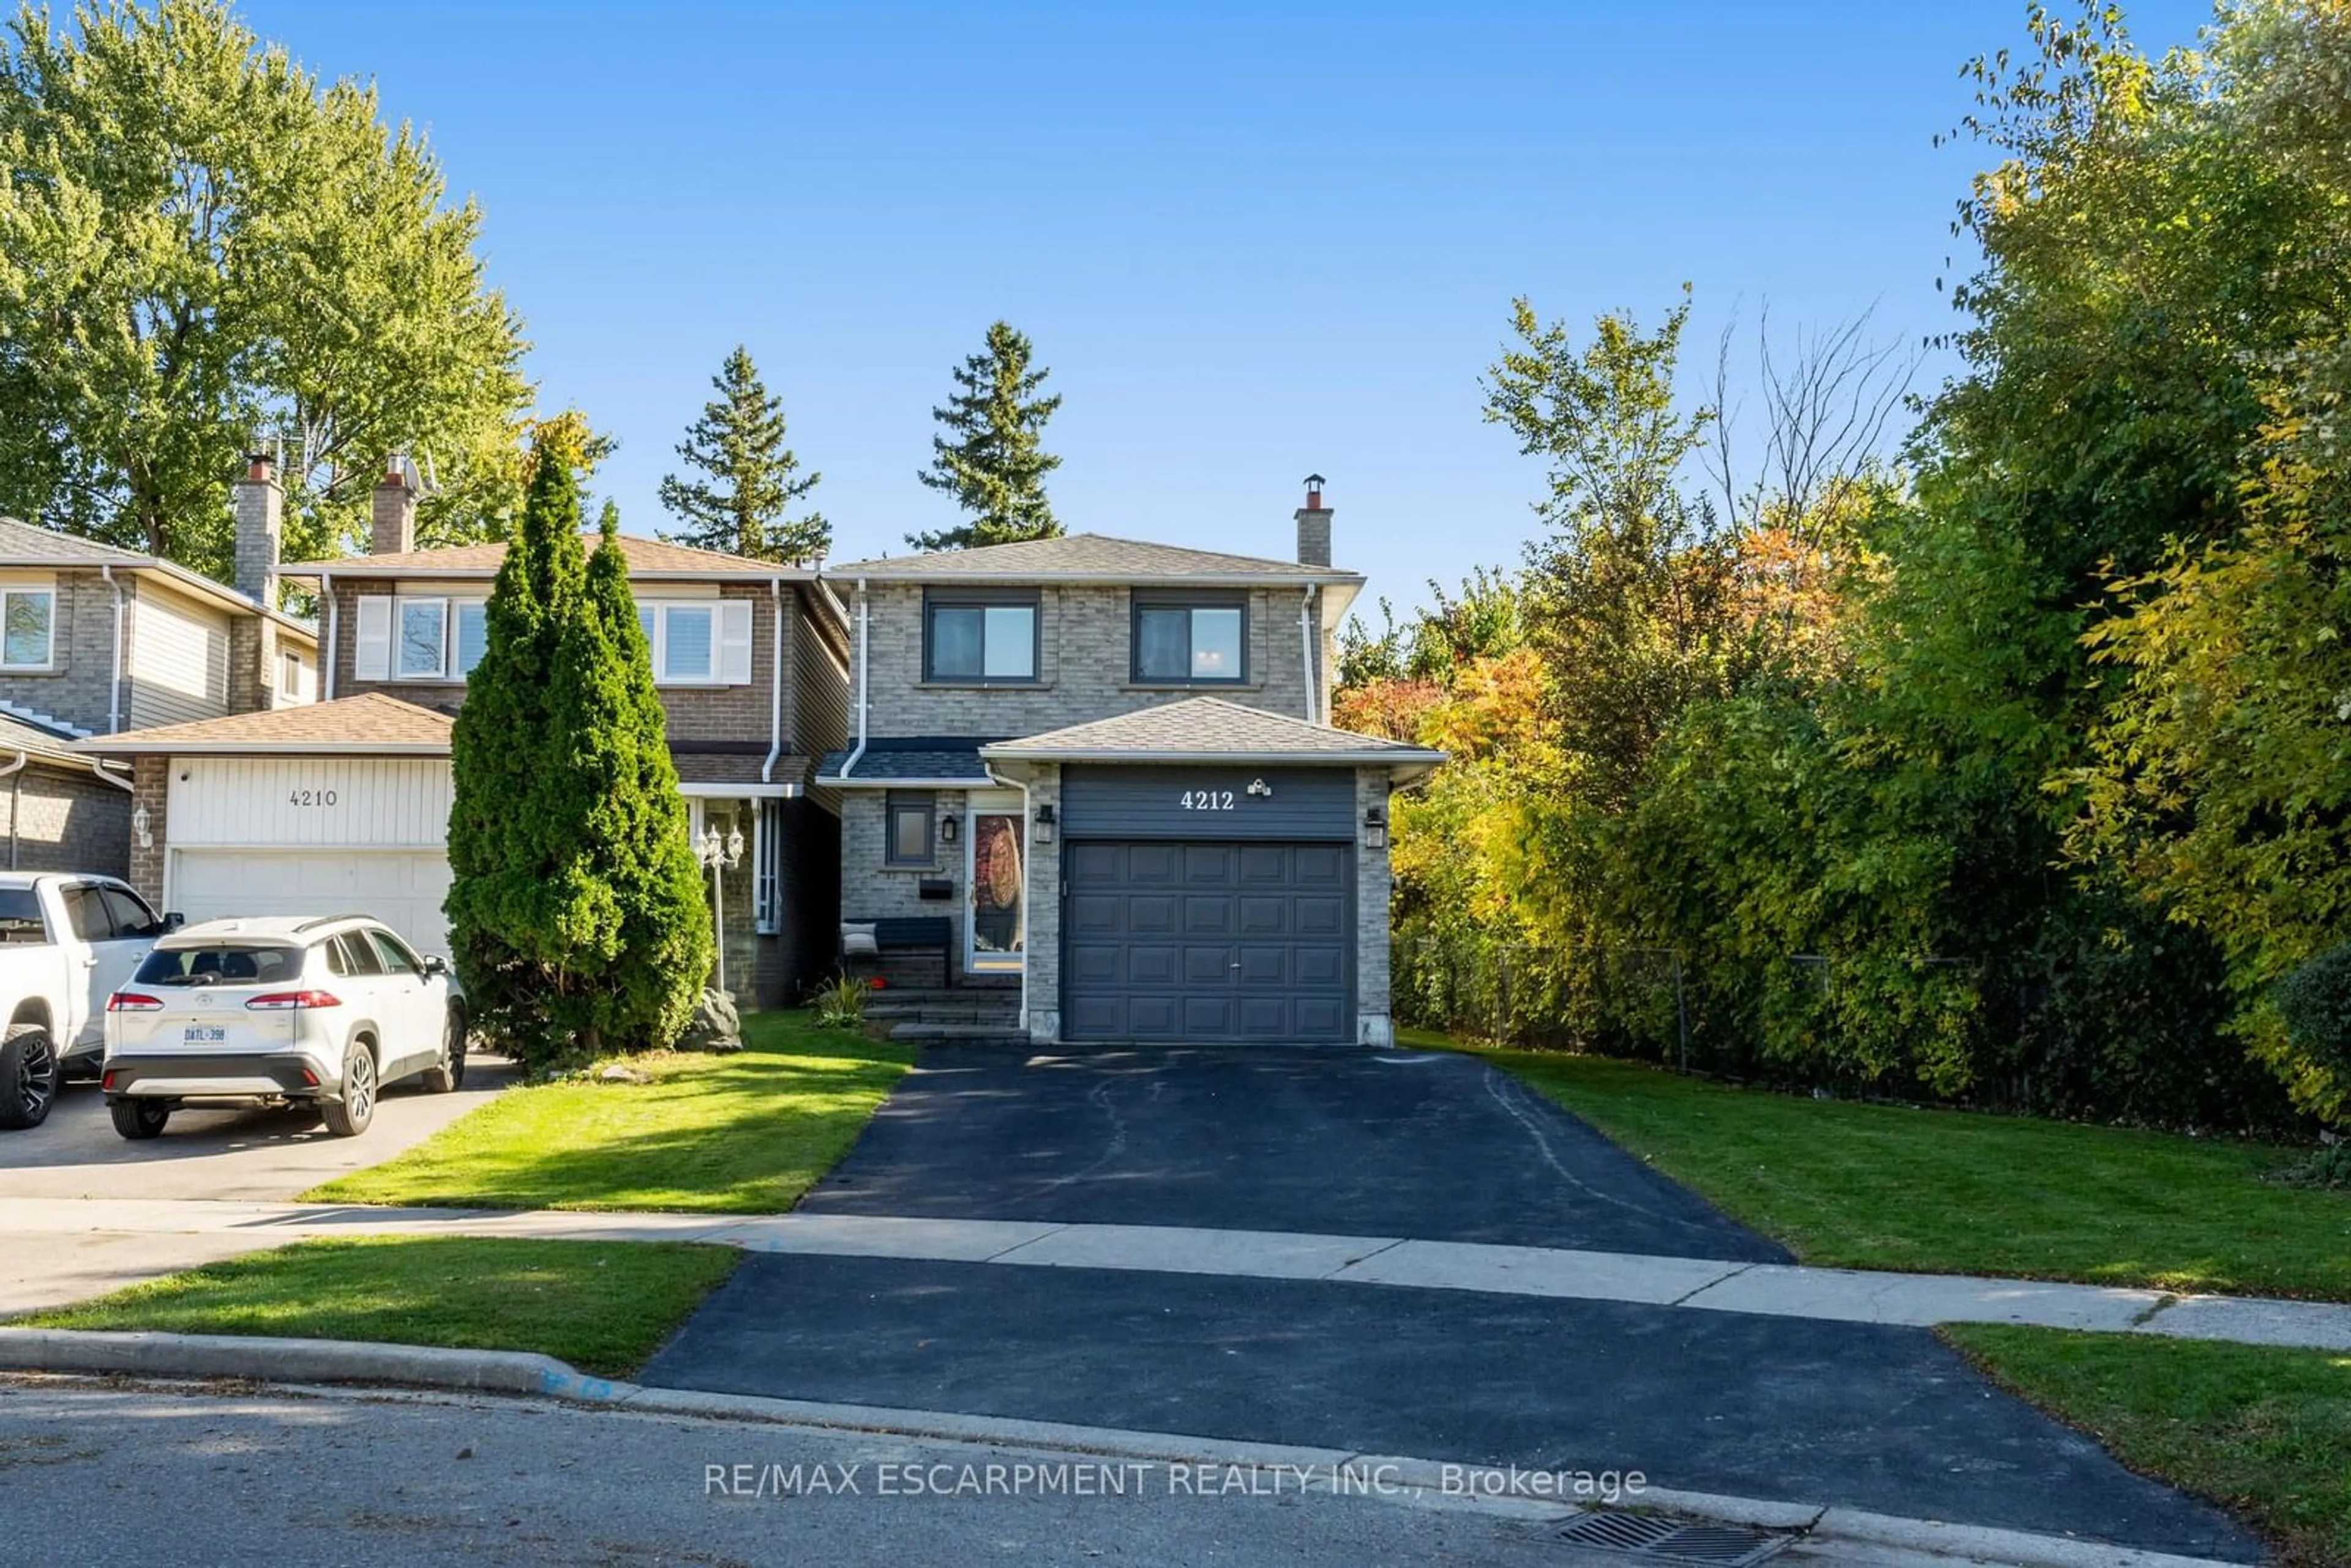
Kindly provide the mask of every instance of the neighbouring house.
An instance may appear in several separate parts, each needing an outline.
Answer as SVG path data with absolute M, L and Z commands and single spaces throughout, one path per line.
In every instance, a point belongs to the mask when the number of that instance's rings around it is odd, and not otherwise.
M 844 925 L 944 916 L 952 983 L 1004 998 L 994 1018 L 1034 1040 L 1390 1041 L 1387 798 L 1442 762 L 1443 753 L 1330 727 L 1337 630 L 1364 580 L 1331 565 L 1331 522 L 1316 480 L 1296 515 L 1296 559 L 1265 559 L 1089 535 L 834 565 L 824 575 L 847 591 L 854 629 L 852 738 L 823 758 L 815 782 L 841 792 L 841 894 Z M 984 1001 L 941 1016 L 990 1021 Z
M 131 883 L 149 897 L 186 915 L 363 912 L 385 919 L 427 950 L 445 952 L 450 729 L 485 643 L 485 606 L 506 549 L 504 544 L 416 549 L 413 473 L 397 465 L 376 486 L 370 553 L 281 568 L 319 595 L 325 656 L 319 703 L 301 713 L 259 714 L 85 741 L 86 751 L 131 759 L 152 843 L 133 855 Z M 670 746 L 695 834 L 741 835 L 741 861 L 717 872 L 727 988 L 743 1006 L 784 1004 L 831 967 L 838 906 L 839 824 L 834 796 L 810 788 L 813 757 L 845 742 L 848 644 L 843 610 L 811 571 L 633 538 L 621 539 L 667 716 Z M 276 487 L 258 471 L 247 486 Z
M 89 871 L 127 877 L 134 832 L 130 768 L 119 759 L 86 755 L 77 743 L 148 727 L 277 709 L 313 701 L 318 692 L 318 646 L 310 625 L 277 609 L 275 583 L 256 552 L 239 549 L 237 585 L 228 586 L 168 560 L 0 517 L 0 775 L 6 778 L 7 864 L 11 869 Z M 262 519 L 239 515 L 240 537 L 258 531 Z

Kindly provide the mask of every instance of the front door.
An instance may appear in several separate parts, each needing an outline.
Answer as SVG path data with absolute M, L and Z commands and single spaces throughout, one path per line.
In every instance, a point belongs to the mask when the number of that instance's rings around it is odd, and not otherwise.
M 1018 791 L 973 791 L 967 807 L 967 972 L 1019 973 L 1025 962 L 1027 883 L 1027 845 L 1022 797 Z

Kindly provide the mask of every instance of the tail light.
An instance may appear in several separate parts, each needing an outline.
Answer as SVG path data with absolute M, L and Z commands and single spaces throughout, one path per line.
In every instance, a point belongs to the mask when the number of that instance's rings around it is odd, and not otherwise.
M 120 1012 L 161 1010 L 164 1004 L 160 998 L 148 995 L 131 992 L 115 992 L 109 996 L 105 1009 L 110 1012 Z
M 329 1009 L 341 1006 L 340 998 L 326 991 L 314 988 L 291 991 L 267 993 L 249 999 L 245 1005 L 248 1010 L 284 1010 L 302 1009 Z

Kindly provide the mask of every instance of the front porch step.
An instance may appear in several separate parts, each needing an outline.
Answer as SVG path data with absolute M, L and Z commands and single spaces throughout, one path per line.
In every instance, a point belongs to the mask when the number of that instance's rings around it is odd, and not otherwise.
M 893 1040 L 911 1043 L 1025 1045 L 1029 1042 L 1026 1033 L 1008 1021 L 1002 1024 L 944 1023 L 909 1020 L 893 1026 L 889 1036 Z

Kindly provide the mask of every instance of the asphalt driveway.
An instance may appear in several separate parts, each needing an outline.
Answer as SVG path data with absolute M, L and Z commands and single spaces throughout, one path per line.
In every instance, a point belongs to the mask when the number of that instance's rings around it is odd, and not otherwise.
M 1307 1048 L 1160 1048 L 1045 1055 L 1017 1048 L 934 1048 L 892 1094 L 847 1158 L 799 1206 L 804 1212 L 1167 1226 L 1386 1236 L 1758 1261 L 1790 1261 L 1785 1249 L 1740 1227 L 1525 1087 L 1476 1058 L 1441 1051 L 1374 1052 Z
M 2129 1473 L 2086 1438 L 2000 1392 L 1928 1331 L 1592 1301 L 1196 1274 L 802 1255 L 753 1255 L 644 1371 L 654 1385 L 1102 1426 L 1546 1469 L 1642 1470 L 1659 1487 L 1848 1506 L 2202 1555 L 2255 1560 L 2259 1545 L 2216 1510 Z M 964 1047 L 929 1051 L 802 1210 L 819 1213 L 1315 1232 L 1770 1261 L 1787 1257 L 1477 1058 L 1442 1052 L 1159 1048 L 1062 1054 Z

